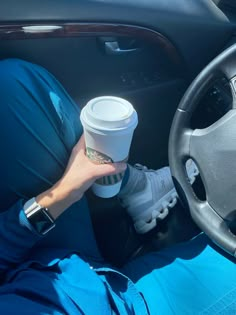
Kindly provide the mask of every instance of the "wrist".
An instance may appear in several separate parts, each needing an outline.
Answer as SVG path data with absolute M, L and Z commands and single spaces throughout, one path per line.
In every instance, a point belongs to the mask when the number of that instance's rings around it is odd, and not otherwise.
M 46 191 L 40 194 L 35 198 L 38 204 L 48 209 L 48 211 L 55 221 L 62 213 L 74 203 L 80 199 L 82 198 L 82 193 L 81 195 L 77 192 L 76 197 L 74 193 L 66 189 L 66 185 L 61 181 L 60 181 L 56 183 L 56 184 Z

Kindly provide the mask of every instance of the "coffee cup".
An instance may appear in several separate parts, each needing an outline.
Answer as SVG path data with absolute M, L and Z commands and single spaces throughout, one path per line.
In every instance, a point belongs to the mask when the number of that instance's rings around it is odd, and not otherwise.
M 80 117 L 84 130 L 86 149 L 86 153 L 89 159 L 96 163 L 104 164 L 105 163 L 122 162 L 127 161 L 134 131 L 138 123 L 138 117 L 136 112 L 131 103 L 124 99 L 112 96 L 104 96 L 95 98 L 89 101 L 86 106 L 82 109 Z M 102 198 L 109 198 L 117 195 L 120 189 L 124 173 L 100 178 L 93 184 L 92 189 L 96 195 Z

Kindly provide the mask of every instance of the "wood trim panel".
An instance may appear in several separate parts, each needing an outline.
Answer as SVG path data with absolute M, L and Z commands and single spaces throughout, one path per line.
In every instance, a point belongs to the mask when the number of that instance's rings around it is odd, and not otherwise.
M 25 23 L 18 24 L 0 25 L 0 40 L 12 40 L 16 39 L 21 40 L 29 39 L 46 38 L 71 37 L 86 36 L 128 36 L 148 41 L 159 46 L 169 58 L 171 62 L 177 66 L 183 65 L 183 61 L 175 46 L 171 42 L 171 41 L 160 33 L 156 31 L 143 27 L 131 25 L 100 23 L 65 23 L 51 24 L 50 22 L 47 24 L 23 24 Z

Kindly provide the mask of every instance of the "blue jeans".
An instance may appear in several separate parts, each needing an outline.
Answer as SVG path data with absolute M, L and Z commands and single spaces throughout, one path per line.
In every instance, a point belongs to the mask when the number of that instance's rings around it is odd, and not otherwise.
M 60 178 L 64 170 L 73 147 L 82 134 L 82 128 L 79 117 L 80 113 L 79 108 L 53 76 L 41 67 L 15 59 L 0 62 L 0 116 L 2 120 L 0 128 L 1 145 L 4 150 L 2 154 L 2 172 L 0 188 L 1 210 L 7 209 L 20 198 L 27 199 L 38 194 L 48 188 Z M 189 242 L 178 245 L 159 252 L 151 253 L 130 262 L 120 270 L 133 281 L 140 292 L 142 292 L 151 314 L 236 314 L 236 272 L 235 261 L 219 250 L 205 235 L 201 234 Z M 98 249 L 93 231 L 86 199 L 82 199 L 65 212 L 58 220 L 56 228 L 39 243 L 37 247 L 67 248 L 79 251 L 81 255 L 102 263 L 103 259 Z

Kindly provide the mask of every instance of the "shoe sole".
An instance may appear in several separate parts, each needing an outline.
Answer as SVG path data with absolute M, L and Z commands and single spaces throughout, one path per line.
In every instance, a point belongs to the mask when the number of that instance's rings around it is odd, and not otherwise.
M 151 213 L 151 216 L 147 221 L 143 220 L 137 220 L 134 224 L 135 229 L 137 233 L 142 234 L 149 232 L 151 229 L 155 228 L 157 224 L 157 219 L 162 220 L 167 216 L 169 212 L 169 208 L 173 208 L 176 205 L 177 201 L 177 194 L 175 189 L 174 188 L 170 191 L 155 203 L 152 208 L 154 208 Z

